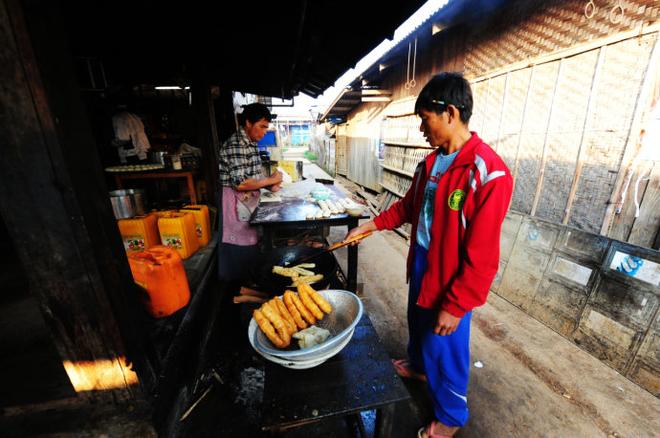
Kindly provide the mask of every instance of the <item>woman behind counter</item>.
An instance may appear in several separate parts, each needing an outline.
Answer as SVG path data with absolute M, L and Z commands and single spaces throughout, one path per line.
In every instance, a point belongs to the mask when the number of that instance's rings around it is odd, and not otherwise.
M 245 106 L 243 112 L 238 114 L 239 128 L 223 145 L 219 152 L 219 180 L 221 191 L 222 222 L 221 224 L 222 236 L 218 251 L 220 281 L 230 284 L 231 292 L 236 293 L 242 282 L 249 278 L 249 269 L 258 254 L 258 239 L 257 230 L 249 225 L 249 218 L 258 205 L 261 188 L 266 188 L 274 192 L 279 190 L 283 175 L 278 171 L 269 177 L 265 176 L 257 146 L 257 142 L 263 138 L 269 126 L 269 122 L 274 118 L 266 106 L 260 103 L 253 103 Z

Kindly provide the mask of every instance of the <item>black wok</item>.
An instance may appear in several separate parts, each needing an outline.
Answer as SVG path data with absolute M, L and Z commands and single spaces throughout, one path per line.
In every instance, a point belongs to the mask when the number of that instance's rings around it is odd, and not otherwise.
M 252 268 L 252 280 L 254 281 L 256 289 L 273 295 L 281 295 L 286 289 L 295 289 L 289 286 L 293 281 L 290 277 L 285 277 L 272 273 L 272 269 L 274 265 L 284 266 L 288 262 L 321 252 L 324 249 L 312 248 L 305 246 L 289 246 L 275 248 L 268 252 L 261 255 Z M 317 290 L 325 288 L 330 283 L 331 279 L 336 273 L 337 265 L 336 259 L 332 253 L 328 252 L 315 258 L 309 262 L 317 264 L 315 268 L 308 268 L 316 274 L 323 274 L 323 279 L 310 285 Z

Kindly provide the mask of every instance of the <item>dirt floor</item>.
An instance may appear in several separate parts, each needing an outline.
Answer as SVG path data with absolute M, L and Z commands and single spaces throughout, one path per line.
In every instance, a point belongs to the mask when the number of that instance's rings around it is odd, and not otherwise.
M 474 311 L 471 340 L 471 362 L 483 367 L 472 366 L 469 393 L 470 421 L 456 436 L 461 437 L 600 437 L 647 437 L 660 436 L 660 400 L 497 295 L 491 294 L 487 304 Z M 404 357 L 407 342 L 405 262 L 409 244 L 395 232 L 380 232 L 367 239 L 360 245 L 358 282 L 363 286 L 362 297 L 374 325 L 392 357 Z M 414 437 L 416 429 L 429 420 L 430 406 L 423 384 L 408 382 L 408 386 L 413 396 L 413 402 L 398 409 L 396 437 Z M 328 239 L 332 242 L 341 240 L 345 231 L 335 228 Z M 345 267 L 346 251 L 338 250 L 337 257 Z M 342 181 L 349 190 L 351 185 Z

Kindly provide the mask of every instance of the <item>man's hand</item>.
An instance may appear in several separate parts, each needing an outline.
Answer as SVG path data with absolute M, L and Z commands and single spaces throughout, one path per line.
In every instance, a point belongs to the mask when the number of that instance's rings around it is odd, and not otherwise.
M 434 333 L 438 335 L 443 336 L 449 335 L 455 332 L 459 323 L 460 323 L 461 318 L 452 315 L 444 310 L 440 310 L 438 314 L 437 321 L 436 325 L 434 329 Z
M 281 183 L 283 179 L 283 175 L 280 171 L 276 171 L 271 175 L 270 179 L 271 185 L 276 185 Z
M 281 184 L 276 184 L 269 186 L 269 190 L 272 192 L 276 192 L 280 190 L 281 188 Z
M 344 241 L 348 240 L 351 238 L 369 231 L 376 231 L 377 227 L 373 221 L 369 221 L 349 231 L 347 235 L 345 236 Z M 359 244 L 362 240 L 351 243 L 352 246 Z

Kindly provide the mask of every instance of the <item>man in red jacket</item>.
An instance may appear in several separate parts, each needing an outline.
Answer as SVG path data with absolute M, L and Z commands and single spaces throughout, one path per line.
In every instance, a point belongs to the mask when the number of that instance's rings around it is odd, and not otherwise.
M 467 392 L 470 365 L 469 348 L 471 310 L 485 303 L 492 282 L 498 270 L 501 226 L 510 202 L 513 182 L 509 170 L 499 156 L 473 132 L 468 129 L 473 103 L 470 85 L 459 73 L 442 73 L 433 77 L 420 92 L 415 105 L 415 112 L 421 119 L 420 129 L 431 146 L 437 148 L 418 165 L 410 188 L 404 197 L 374 219 L 352 230 L 346 238 L 369 231 L 392 229 L 406 223 L 412 223 L 411 243 L 407 263 L 410 282 L 408 312 L 409 340 L 407 359 L 393 361 L 400 376 L 426 381 L 431 394 L 436 419 L 419 431 L 419 437 L 437 437 L 452 436 L 468 419 Z

